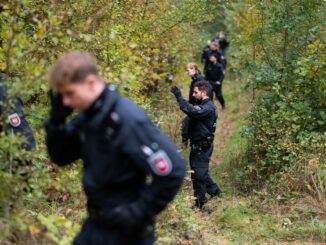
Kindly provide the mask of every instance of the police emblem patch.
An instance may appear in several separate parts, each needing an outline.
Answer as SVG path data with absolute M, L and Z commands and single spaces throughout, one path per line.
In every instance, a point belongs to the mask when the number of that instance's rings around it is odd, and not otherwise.
M 163 150 L 159 150 L 159 151 L 154 153 L 148 158 L 148 162 L 150 165 L 154 173 L 161 176 L 165 176 L 171 173 L 172 169 L 172 163 L 170 159 L 167 154 Z
M 8 116 L 9 122 L 12 127 L 16 127 L 20 126 L 21 122 L 21 120 L 18 114 L 16 113 L 14 113 Z

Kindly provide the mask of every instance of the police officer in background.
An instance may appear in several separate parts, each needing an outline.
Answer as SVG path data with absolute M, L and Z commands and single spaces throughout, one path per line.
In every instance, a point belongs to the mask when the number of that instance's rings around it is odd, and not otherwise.
M 34 136 L 31 128 L 25 117 L 23 110 L 23 104 L 22 100 L 18 97 L 14 98 L 10 104 L 7 92 L 8 88 L 5 83 L 4 75 L 0 73 L 0 132 L 4 131 L 9 134 L 9 133 L 13 133 L 21 137 L 22 147 L 27 150 L 34 150 L 36 147 Z M 27 164 L 30 162 L 23 162 L 20 158 L 20 163 Z
M 226 40 L 225 35 L 223 31 L 221 31 L 216 33 L 215 42 L 218 42 L 223 53 L 225 55 L 226 50 L 229 46 L 230 44 L 231 43 Z
M 222 65 L 224 72 L 224 70 L 226 66 L 226 62 L 225 57 L 221 51 L 220 48 L 219 43 L 213 41 L 213 42 L 210 43 L 209 50 L 203 53 L 204 61 L 205 59 L 204 70 L 204 74 L 206 77 L 207 73 L 207 67 L 210 62 L 209 57 L 211 56 L 209 55 L 214 55 L 217 57 L 218 63 Z
M 210 54 L 209 52 L 208 57 L 208 63 L 210 62 L 209 57 L 209 56 L 214 55 L 217 57 L 217 62 L 222 65 L 224 71 L 226 67 L 226 60 L 223 52 L 220 48 L 220 44 L 217 42 L 211 42 Z
M 209 81 L 210 85 L 211 85 L 217 99 L 220 103 L 222 107 L 223 111 L 225 108 L 225 102 L 222 91 L 222 86 L 224 78 L 224 75 L 222 65 L 217 61 L 218 59 L 215 54 L 211 54 L 209 57 L 210 62 L 207 66 L 206 71 L 206 80 Z
M 206 45 L 203 49 L 201 57 L 201 63 L 204 64 L 204 72 L 205 70 L 205 66 L 207 65 L 208 61 L 208 56 L 211 50 L 210 48 L 211 46 L 211 40 L 207 40 L 207 44 Z
M 177 87 L 172 87 L 171 91 L 175 96 L 180 107 L 183 112 L 190 117 L 189 131 L 189 135 L 191 147 L 190 158 L 190 166 L 193 171 L 192 176 L 192 180 L 194 192 L 196 199 L 195 207 L 200 208 L 207 202 L 206 193 L 207 193 L 212 197 L 217 196 L 221 196 L 221 190 L 209 175 L 209 163 L 213 150 L 214 133 L 216 128 L 217 114 L 217 110 L 213 102 L 210 100 L 209 95 L 211 91 L 211 87 L 207 81 L 199 81 L 194 84 L 194 92 L 193 94 L 200 103 L 197 105 L 192 105 L 183 98 L 180 89 Z
M 67 165 L 81 158 L 83 162 L 84 170 L 82 181 L 87 200 L 88 217 L 84 224 L 80 233 L 74 240 L 74 245 L 98 245 L 153 244 L 155 240 L 154 229 L 154 219 L 173 199 L 182 183 L 185 171 L 185 161 L 179 153 L 175 145 L 149 120 L 144 111 L 131 101 L 120 96 L 113 85 L 108 85 L 99 77 L 95 61 L 88 53 L 75 52 L 62 55 L 53 66 L 49 75 L 49 84 L 57 92 L 50 92 L 51 104 L 50 118 L 46 125 L 46 142 L 49 154 L 53 162 L 62 166 Z M 79 112 L 71 121 L 67 122 L 67 117 L 72 113 L 73 109 Z

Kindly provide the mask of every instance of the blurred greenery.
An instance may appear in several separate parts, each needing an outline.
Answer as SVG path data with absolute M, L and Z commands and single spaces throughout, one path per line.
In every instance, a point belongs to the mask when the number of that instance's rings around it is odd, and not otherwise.
M 184 186 L 176 199 L 159 218 L 157 229 L 160 244 L 261 244 L 266 241 L 277 244 L 281 241 L 325 242 L 326 136 L 325 132 L 326 112 L 326 91 L 325 1 L 311 0 L 296 1 L 292 0 L 273 1 L 237 0 L 220 1 L 216 0 L 168 0 L 164 1 L 132 0 L 121 1 L 3 0 L 0 4 L 0 71 L 4 73 L 11 88 L 10 99 L 18 95 L 24 100 L 26 116 L 34 129 L 38 147 L 34 153 L 20 150 L 21 138 L 2 132 L 0 138 L 0 244 L 70 244 L 86 214 L 85 201 L 80 182 L 81 163 L 60 169 L 50 163 L 45 149 L 42 125 L 48 114 L 49 105 L 47 95 L 47 70 L 60 54 L 72 50 L 84 50 L 96 57 L 101 75 L 108 82 L 117 84 L 121 93 L 132 99 L 146 110 L 151 118 L 178 146 L 186 157 L 189 151 L 180 145 L 180 124 L 183 116 L 169 92 L 170 84 L 164 80 L 170 73 L 175 75 L 174 83 L 181 86 L 188 84 L 190 79 L 184 73 L 185 63 L 199 59 L 200 53 L 207 39 L 211 39 L 216 32 L 224 30 L 232 44 L 227 54 L 229 64 L 224 89 L 228 106 L 226 112 L 221 112 L 218 127 L 217 144 L 213 159 L 220 164 L 211 166 L 212 175 L 226 192 L 226 199 L 211 201 L 208 213 L 195 213 L 190 208 L 193 201 L 191 184 L 188 173 Z M 31 166 L 21 166 L 21 160 L 31 160 Z
M 325 167 L 326 145 L 326 122 L 325 118 L 326 98 L 326 43 L 325 14 L 326 4 L 322 1 L 297 1 L 285 0 L 276 2 L 266 1 L 230 1 L 226 16 L 229 30 L 233 41 L 232 50 L 230 61 L 233 65 L 232 69 L 241 79 L 241 84 L 246 90 L 247 95 L 253 101 L 253 106 L 247 118 L 247 126 L 242 129 L 242 134 L 247 140 L 247 146 L 246 153 L 240 157 L 234 172 L 240 189 L 247 191 L 258 190 L 262 193 L 266 193 L 268 198 L 273 198 L 283 203 L 303 195 L 309 195 L 326 207 L 326 171 Z
M 8 98 L 13 98 L 17 95 L 23 99 L 27 118 L 34 129 L 38 147 L 35 152 L 27 152 L 20 149 L 22 137 L 2 132 L 0 140 L 0 159 L 1 163 L 0 176 L 0 243 L 4 242 L 18 244 L 70 244 L 79 227 L 82 220 L 85 216 L 84 206 L 85 202 L 80 183 L 80 164 L 61 169 L 49 163 L 44 143 L 44 135 L 42 125 L 48 114 L 47 81 L 48 68 L 60 54 L 72 50 L 83 50 L 89 52 L 96 58 L 101 75 L 106 81 L 118 85 L 120 92 L 133 100 L 149 112 L 151 118 L 159 125 L 160 107 L 154 107 L 154 101 L 161 91 L 167 92 L 166 77 L 171 74 L 184 79 L 184 66 L 187 61 L 194 59 L 194 50 L 201 48 L 203 40 L 199 26 L 214 19 L 215 2 L 206 0 L 155 1 L 141 0 L 115 1 L 83 1 L 3 0 L 0 5 L 0 71 L 4 73 L 10 89 Z M 31 160 L 31 166 L 21 166 L 20 161 Z

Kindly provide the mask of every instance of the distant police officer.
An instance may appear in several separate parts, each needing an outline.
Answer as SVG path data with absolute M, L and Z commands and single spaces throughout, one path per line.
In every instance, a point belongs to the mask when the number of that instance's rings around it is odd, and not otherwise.
M 153 230 L 155 216 L 164 209 L 176 194 L 183 180 L 185 169 L 185 160 L 181 157 L 173 143 L 158 130 L 149 120 L 144 111 L 131 101 L 120 96 L 114 86 L 105 84 L 99 76 L 94 59 L 88 53 L 74 52 L 62 55 L 53 66 L 49 76 L 49 83 L 58 93 L 50 93 L 52 107 L 49 120 L 46 126 L 48 152 L 52 160 L 59 165 L 67 165 L 80 158 L 83 160 L 84 170 L 82 181 L 87 198 L 88 217 L 84 224 L 80 233 L 74 240 L 74 245 L 141 244 L 153 244 L 155 239 Z M 80 112 L 70 121 L 66 123 L 66 119 L 72 112 L 72 108 Z
M 33 132 L 30 126 L 25 117 L 23 110 L 23 104 L 22 100 L 18 97 L 14 98 L 11 103 L 9 100 L 7 90 L 8 92 L 8 87 L 5 83 L 4 77 L 0 72 L 0 132 L 4 131 L 7 133 L 13 133 L 19 136 L 21 140 L 22 144 L 22 148 L 29 150 L 33 150 L 36 146 L 34 137 Z M 23 162 L 20 160 L 21 163 L 27 164 L 29 162 Z
M 206 80 L 209 81 L 210 85 L 211 85 L 216 96 L 222 107 L 222 109 L 225 109 L 225 102 L 222 91 L 222 86 L 224 78 L 224 76 L 223 69 L 221 64 L 217 62 L 218 59 L 215 54 L 211 54 L 209 57 L 210 62 L 207 66 L 206 71 Z
M 216 36 L 214 40 L 220 44 L 220 48 L 223 52 L 224 55 L 225 53 L 227 48 L 229 47 L 230 43 L 226 40 L 225 35 L 223 31 L 221 31 L 216 33 Z
M 208 40 L 206 45 L 203 49 L 201 57 L 201 63 L 204 64 L 204 74 L 205 72 L 205 67 L 208 63 L 209 62 L 208 60 L 208 56 L 211 50 L 210 48 L 211 46 L 211 40 Z
M 197 105 L 193 105 L 188 102 L 182 97 L 180 89 L 172 86 L 171 91 L 175 96 L 179 105 L 181 110 L 190 117 L 189 131 L 189 135 L 191 147 L 190 158 L 190 166 L 193 171 L 192 178 L 194 193 L 196 200 L 195 206 L 201 208 L 207 201 L 205 194 L 207 193 L 213 196 L 220 196 L 221 192 L 220 188 L 214 182 L 209 175 L 209 162 L 213 149 L 214 132 L 216 128 L 217 114 L 217 110 L 214 104 L 210 99 L 209 96 L 211 88 L 208 82 L 204 81 L 200 81 L 194 84 L 194 95 L 201 103 Z
M 218 63 L 222 65 L 223 69 L 224 70 L 226 66 L 226 62 L 225 57 L 223 53 L 220 49 L 219 43 L 212 41 L 214 42 L 210 42 L 209 47 L 209 49 L 204 52 L 203 53 L 201 58 L 205 60 L 204 67 L 204 73 L 206 77 L 207 71 L 207 67 L 210 62 L 209 57 L 211 55 L 215 55 L 217 58 Z

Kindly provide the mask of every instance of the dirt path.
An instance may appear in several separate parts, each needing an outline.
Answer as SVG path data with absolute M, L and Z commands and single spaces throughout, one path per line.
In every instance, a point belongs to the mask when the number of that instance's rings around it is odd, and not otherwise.
M 193 245 L 194 244 L 203 245 L 223 245 L 230 244 L 229 239 L 220 234 L 220 227 L 216 221 L 215 223 L 212 219 L 211 213 L 218 209 L 222 201 L 219 199 L 215 198 L 209 201 L 203 211 L 194 212 L 194 216 L 200 220 L 202 224 L 202 234 L 203 239 L 200 241 L 194 241 Z M 214 150 L 213 154 L 211 158 L 210 167 L 212 169 L 222 162 L 223 152 L 227 150 L 226 147 L 226 142 L 232 135 L 234 131 L 234 127 L 228 116 L 228 109 L 222 110 L 220 106 L 216 100 L 215 103 L 218 108 L 218 125 L 217 130 L 215 136 L 214 146 Z
M 221 108 L 217 105 L 218 109 L 218 124 L 217 131 L 215 135 L 214 148 L 214 152 L 211 158 L 211 165 L 215 165 L 221 162 L 221 153 L 225 151 L 225 144 L 227 140 L 232 134 L 234 130 L 233 126 L 231 122 L 228 117 L 228 113 L 227 109 L 225 110 L 219 109 Z M 216 102 L 214 103 L 217 104 Z

